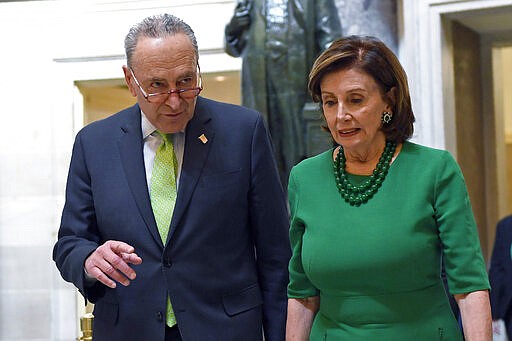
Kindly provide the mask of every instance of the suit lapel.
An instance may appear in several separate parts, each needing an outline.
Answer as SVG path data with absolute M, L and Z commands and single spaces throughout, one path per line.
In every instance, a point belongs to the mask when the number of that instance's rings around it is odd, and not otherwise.
M 206 162 L 211 147 L 214 142 L 214 131 L 210 124 L 211 118 L 205 99 L 198 97 L 194 116 L 188 124 L 186 130 L 184 155 L 176 203 L 171 223 L 171 229 L 170 240 L 172 236 L 190 202 L 191 197 L 195 189 Z M 202 138 L 202 134 L 206 139 Z
M 150 233 L 157 243 L 162 246 L 162 242 L 159 234 L 151 207 L 147 184 L 143 155 L 143 144 L 141 124 L 140 109 L 138 104 L 128 109 L 127 121 L 121 127 L 121 134 L 118 141 L 118 145 L 122 163 L 128 184 L 140 213 L 143 218 Z

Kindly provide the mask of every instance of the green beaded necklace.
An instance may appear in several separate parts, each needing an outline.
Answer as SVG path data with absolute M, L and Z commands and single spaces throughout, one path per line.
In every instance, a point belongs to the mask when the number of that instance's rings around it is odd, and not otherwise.
M 387 141 L 386 146 L 371 176 L 362 185 L 355 185 L 351 184 L 348 178 L 346 170 L 346 160 L 342 146 L 340 146 L 334 163 L 334 172 L 336 184 L 339 192 L 343 199 L 352 206 L 359 206 L 365 203 L 374 196 L 382 184 L 387 174 L 394 154 L 396 149 L 396 143 Z

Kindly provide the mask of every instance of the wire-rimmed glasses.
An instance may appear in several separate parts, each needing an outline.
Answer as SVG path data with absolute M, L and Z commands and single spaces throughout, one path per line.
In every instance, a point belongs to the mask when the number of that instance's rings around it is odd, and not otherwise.
M 198 66 L 197 74 L 198 76 L 198 86 L 190 88 L 184 88 L 170 89 L 164 92 L 148 93 L 144 90 L 135 76 L 133 71 L 131 67 L 129 69 L 133 77 L 135 82 L 141 91 L 145 99 L 150 103 L 163 103 L 168 99 L 171 94 L 175 93 L 179 95 L 183 99 L 193 99 L 199 95 L 202 90 L 202 79 L 200 71 Z

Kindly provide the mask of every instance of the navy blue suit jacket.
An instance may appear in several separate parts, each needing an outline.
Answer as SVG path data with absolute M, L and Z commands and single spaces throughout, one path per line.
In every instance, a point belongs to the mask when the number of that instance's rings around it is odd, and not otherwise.
M 492 313 L 493 319 L 502 319 L 507 320 L 506 315 L 512 314 L 512 260 L 511 256 L 512 234 L 512 216 L 508 216 L 500 221 L 497 226 L 495 241 L 491 258 L 491 262 L 489 272 L 489 276 L 491 287 L 490 296 Z M 512 330 L 512 326 L 507 326 L 509 330 Z
M 198 97 L 194 118 L 187 124 L 184 156 L 177 199 L 167 244 L 162 244 L 151 208 L 144 166 L 140 108 L 136 105 L 103 120 L 88 125 L 78 133 L 74 144 L 66 191 L 66 200 L 57 242 L 54 248 L 54 259 L 64 279 L 73 283 L 87 299 L 94 303 L 94 340 L 164 340 L 166 297 L 169 293 L 183 340 L 262 340 L 262 325 L 268 341 L 284 339 L 287 300 L 286 287 L 288 280 L 287 266 L 290 255 L 286 201 L 279 179 L 269 137 L 261 116 L 257 112 L 237 106 L 217 102 Z M 87 287 L 83 269 L 85 258 L 106 240 L 120 240 L 132 245 L 143 261 L 141 265 L 133 266 L 138 276 L 127 288 L 121 285 L 111 289 L 98 282 Z M 204 144 L 198 137 L 203 133 L 209 140 Z

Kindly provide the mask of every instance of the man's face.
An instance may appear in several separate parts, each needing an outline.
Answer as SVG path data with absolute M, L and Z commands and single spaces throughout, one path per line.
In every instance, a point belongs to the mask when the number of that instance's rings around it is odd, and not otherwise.
M 132 71 L 127 66 L 123 67 L 126 82 L 132 95 L 137 98 L 138 103 L 149 121 L 162 133 L 174 133 L 184 130 L 187 124 L 193 116 L 197 97 L 183 96 L 177 93 L 172 93 L 167 96 L 159 96 L 146 99 L 143 93 L 137 84 L 136 79 L 146 94 L 166 92 L 170 90 L 193 88 L 198 86 L 197 60 L 194 48 L 188 37 L 184 34 L 178 34 L 162 38 L 140 37 L 132 58 Z M 159 97 L 163 97 L 160 101 Z

